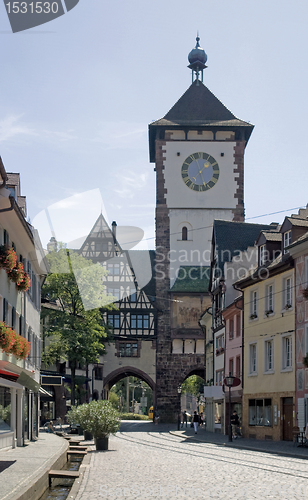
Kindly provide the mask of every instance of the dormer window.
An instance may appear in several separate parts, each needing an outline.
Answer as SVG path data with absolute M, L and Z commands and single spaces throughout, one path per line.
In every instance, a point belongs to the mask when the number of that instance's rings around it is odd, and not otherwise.
M 287 231 L 283 234 L 284 249 L 284 253 L 286 253 L 289 251 L 285 249 L 291 244 L 291 230 Z
M 261 245 L 259 249 L 259 265 L 261 266 L 265 264 L 266 260 L 266 247 L 265 245 Z

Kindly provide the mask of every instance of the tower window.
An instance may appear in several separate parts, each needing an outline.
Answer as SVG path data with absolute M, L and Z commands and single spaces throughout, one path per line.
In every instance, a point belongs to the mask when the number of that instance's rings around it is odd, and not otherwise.
M 183 241 L 187 241 L 188 237 L 187 239 L 188 233 L 187 228 L 185 225 L 182 229 L 182 239 Z

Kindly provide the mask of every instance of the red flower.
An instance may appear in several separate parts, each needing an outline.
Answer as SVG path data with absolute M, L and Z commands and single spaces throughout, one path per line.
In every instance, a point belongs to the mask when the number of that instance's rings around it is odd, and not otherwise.
M 23 337 L 17 334 L 16 331 L 9 327 L 3 322 L 0 322 L 0 348 L 8 354 L 11 353 L 19 359 L 25 359 L 29 355 L 30 351 L 30 343 Z
M 23 276 L 21 280 L 22 281 L 17 282 L 16 285 L 19 291 L 26 291 L 30 288 L 31 284 L 31 279 L 29 275 L 24 270 L 23 272 Z
M 0 267 L 4 268 L 7 272 L 12 271 L 15 266 L 16 268 L 17 262 L 17 256 L 15 250 L 11 247 L 6 246 L 8 245 L 1 245 L 0 248 Z

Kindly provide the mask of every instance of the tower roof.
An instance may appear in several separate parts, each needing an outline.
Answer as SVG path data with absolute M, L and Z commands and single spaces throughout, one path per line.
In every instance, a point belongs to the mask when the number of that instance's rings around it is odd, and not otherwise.
M 155 146 L 156 132 L 159 130 L 169 130 L 181 128 L 185 128 L 231 130 L 243 132 L 243 138 L 248 141 L 254 126 L 251 124 L 235 117 L 203 83 L 196 79 L 182 96 L 163 118 L 153 122 L 149 126 L 150 154 L 150 161 L 155 161 Z

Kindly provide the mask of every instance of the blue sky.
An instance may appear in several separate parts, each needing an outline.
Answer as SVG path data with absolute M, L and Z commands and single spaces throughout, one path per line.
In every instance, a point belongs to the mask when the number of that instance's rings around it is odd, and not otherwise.
M 119 226 L 138 226 L 144 230 L 150 248 L 154 248 L 155 186 L 154 165 L 149 163 L 147 127 L 150 122 L 163 117 L 191 84 L 187 55 L 194 46 L 197 29 L 200 35 L 200 43 L 209 56 L 203 82 L 237 117 L 254 124 L 255 128 L 246 149 L 245 174 L 245 204 L 247 221 L 264 222 L 281 221 L 291 208 L 305 206 L 308 201 L 307 188 L 307 86 L 308 7 L 305 1 L 266 0 L 209 0 L 193 4 L 182 0 L 128 1 L 80 0 L 78 5 L 67 14 L 45 25 L 20 33 L 12 34 L 3 2 L 0 6 L 0 153 L 7 171 L 21 172 L 22 194 L 27 195 L 28 215 L 32 221 L 49 206 L 73 196 L 81 197 L 82 192 L 100 189 L 101 197 L 85 195 L 88 201 L 79 205 L 80 216 L 75 221 L 76 230 L 73 236 L 87 234 L 102 209 L 107 213 L 109 221 L 116 220 Z M 285 210 L 280 214 L 254 219 L 258 215 Z M 73 235 L 64 232 L 63 240 L 69 241 Z M 42 237 L 44 245 L 49 238 L 49 230 Z

